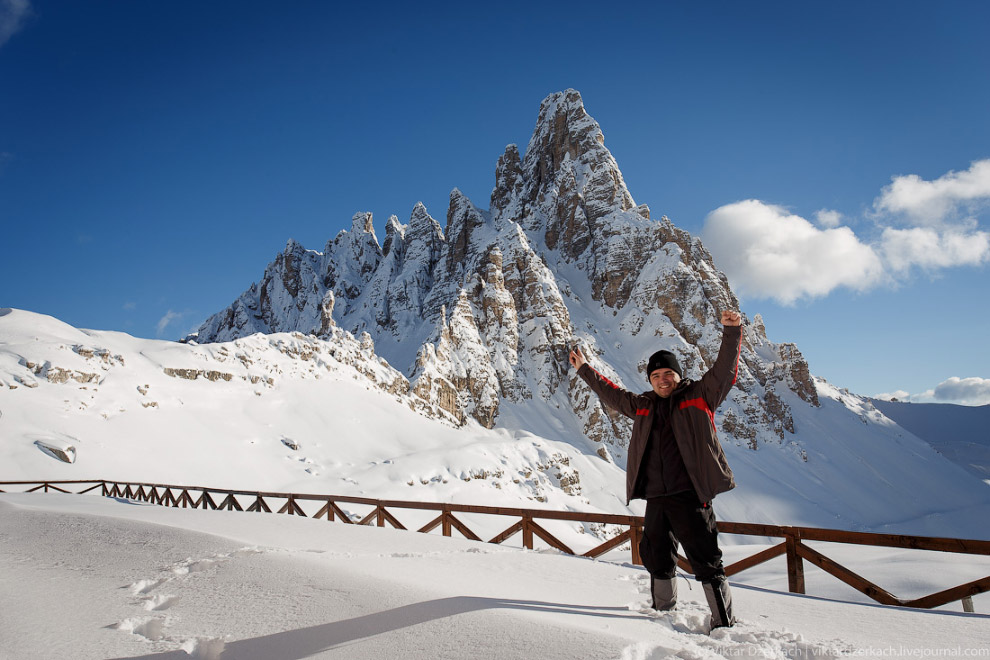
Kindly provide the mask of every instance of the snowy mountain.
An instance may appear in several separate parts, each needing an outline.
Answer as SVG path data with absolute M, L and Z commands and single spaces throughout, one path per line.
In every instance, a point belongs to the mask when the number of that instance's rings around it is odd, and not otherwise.
M 700 241 L 634 202 L 596 122 L 585 112 L 580 96 L 572 90 L 546 98 L 524 156 L 511 144 L 498 161 L 490 208 L 482 211 L 455 188 L 444 228 L 417 204 L 407 225 L 389 217 L 380 243 L 369 214 L 360 214 L 318 253 L 291 241 L 258 281 L 184 343 L 144 340 L 119 333 L 83 330 L 19 309 L 0 311 L 0 479 L 111 478 L 429 500 L 626 512 L 623 487 L 628 421 L 604 410 L 566 362 L 570 347 L 581 343 L 593 366 L 630 389 L 645 390 L 645 358 L 662 347 L 677 353 L 688 377 L 699 377 L 715 357 L 720 334 L 718 313 L 739 303 Z M 980 538 L 990 533 L 971 522 L 990 515 L 990 488 L 881 413 L 870 401 L 813 377 L 796 345 L 769 343 L 759 315 L 747 321 L 738 384 L 715 418 L 739 487 L 719 497 L 715 506 L 722 519 Z M 577 526 L 560 532 L 562 540 L 602 530 Z
M 676 351 L 690 376 L 702 373 L 713 358 L 720 335 L 717 312 L 739 303 L 700 242 L 665 219 L 651 221 L 649 208 L 635 204 L 597 123 L 586 113 L 580 95 L 571 89 L 544 99 L 524 158 L 512 144 L 498 160 L 489 211 L 481 210 L 456 189 L 451 193 L 445 230 L 420 203 L 413 209 L 408 225 L 389 217 L 384 244 L 378 241 L 369 213 L 355 215 L 351 231 L 343 231 L 317 253 L 291 240 L 261 278 L 226 309 L 208 319 L 196 334 L 199 343 L 235 340 L 254 333 L 299 332 L 323 336 L 335 324 L 356 335 L 366 331 L 374 340 L 377 353 L 410 378 L 413 389 L 461 421 L 472 418 L 487 427 L 513 422 L 512 408 L 572 411 L 582 419 L 581 433 L 602 458 L 623 464 L 628 421 L 609 415 L 567 368 L 566 354 L 574 343 L 584 344 L 596 367 L 639 390 L 646 356 L 661 347 Z M 794 433 L 793 406 L 819 406 L 806 362 L 794 345 L 769 343 L 758 317 L 747 332 L 739 389 L 721 412 L 720 425 L 730 436 L 755 448 L 766 443 L 801 445 Z
M 929 403 L 919 404 L 895 401 L 873 400 L 874 406 L 900 426 L 928 442 L 941 454 L 979 478 L 990 483 L 990 432 L 990 405 L 978 406 L 967 406 Z

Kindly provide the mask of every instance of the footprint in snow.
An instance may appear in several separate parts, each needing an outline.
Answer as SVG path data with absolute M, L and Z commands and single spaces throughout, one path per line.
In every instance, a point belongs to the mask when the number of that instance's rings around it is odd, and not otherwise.
M 225 648 L 225 641 L 221 638 L 196 638 L 184 641 L 179 648 L 195 660 L 219 660 Z
M 174 605 L 181 599 L 180 596 L 160 594 L 153 596 L 147 597 L 144 603 L 144 608 L 149 611 L 160 611 L 168 609 Z
M 140 618 L 136 617 L 126 619 L 119 623 L 115 624 L 112 628 L 143 637 L 152 641 L 159 641 L 164 639 L 165 634 L 166 623 L 164 619 L 154 618 Z
M 131 591 L 133 595 L 138 595 L 147 594 L 170 580 L 170 578 L 159 578 L 157 579 L 151 579 L 141 580 L 131 584 L 127 588 Z
M 163 577 L 140 580 L 125 587 L 134 595 L 138 597 L 143 609 L 150 612 L 161 612 L 172 608 L 181 600 L 180 596 L 168 594 L 151 594 L 163 585 L 187 579 L 191 575 L 208 571 L 233 558 L 244 557 L 262 553 L 266 550 L 256 547 L 244 547 L 229 553 L 222 553 L 199 559 L 189 558 L 165 568 Z M 111 626 L 111 628 L 140 636 L 152 641 L 160 641 L 166 639 L 167 617 L 132 617 Z M 191 657 L 200 660 L 219 660 L 225 646 L 224 639 L 212 637 L 203 637 L 184 641 L 179 647 Z
M 192 559 L 188 559 L 175 565 L 171 568 L 171 572 L 177 576 L 185 576 L 194 573 L 206 571 L 227 560 L 230 557 L 223 555 L 218 555 L 216 559 L 202 559 L 196 560 Z

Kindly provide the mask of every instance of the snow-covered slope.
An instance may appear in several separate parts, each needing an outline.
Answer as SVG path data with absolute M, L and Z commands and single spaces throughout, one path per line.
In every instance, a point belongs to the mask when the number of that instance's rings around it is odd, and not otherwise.
M 134 658 L 221 660 L 312 658 L 447 658 L 660 660 L 670 658 L 976 657 L 990 645 L 986 615 L 852 604 L 772 592 L 740 582 L 733 583 L 737 626 L 708 633 L 708 609 L 700 590 L 682 585 L 679 610 L 660 614 L 650 611 L 646 572 L 637 567 L 393 530 L 335 524 L 289 516 L 165 508 L 97 497 L 37 493 L 0 495 L 0 567 L 0 598 L 17 606 L 0 608 L 0 655 L 20 660 Z M 918 552 L 912 559 L 882 558 L 875 565 L 898 564 L 899 580 L 883 583 L 898 593 L 909 593 L 933 573 Z
M 469 420 L 462 425 L 416 394 L 405 377 L 377 358 L 369 337 L 357 338 L 336 329 L 324 339 L 298 334 L 255 335 L 222 344 L 196 345 L 134 338 L 122 333 L 79 330 L 46 316 L 10 309 L 0 311 L 0 480 L 100 478 L 417 500 L 624 512 L 622 468 L 601 458 L 590 441 L 580 439 L 580 420 L 567 408 L 543 415 L 520 403 L 506 406 L 493 430 Z M 818 382 L 821 406 L 798 407 L 796 422 L 805 432 L 804 449 L 786 444 L 749 445 L 728 440 L 725 447 L 740 486 L 715 500 L 722 519 L 981 538 L 988 532 L 974 522 L 990 515 L 990 488 L 881 415 L 867 401 Z M 551 530 L 572 547 L 591 548 L 595 529 L 563 524 Z M 72 447 L 73 463 L 60 461 L 52 450 Z
M 370 344 L 340 331 L 329 341 L 296 334 L 256 335 L 229 343 L 200 346 L 134 338 L 120 333 L 77 330 L 50 317 L 9 309 L 0 311 L 0 479 L 35 478 L 109 478 L 245 488 L 337 493 L 412 500 L 456 500 L 543 503 L 559 508 L 604 497 L 599 506 L 611 505 L 610 485 L 620 472 L 617 467 L 581 456 L 566 444 L 533 436 L 525 431 L 490 430 L 473 423 L 459 427 L 410 391 L 407 380 L 374 355 Z M 74 448 L 75 461 L 70 464 L 57 460 L 39 444 Z M 588 475 L 584 483 L 578 482 L 578 472 Z
M 962 467 L 972 474 L 990 483 L 990 405 L 973 407 L 950 404 L 920 404 L 894 401 L 872 400 L 873 405 L 900 426 L 928 442 L 941 454 Z

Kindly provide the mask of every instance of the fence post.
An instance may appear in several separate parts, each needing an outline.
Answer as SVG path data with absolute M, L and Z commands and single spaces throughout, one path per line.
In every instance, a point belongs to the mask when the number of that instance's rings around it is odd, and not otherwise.
M 448 537 L 452 536 L 452 528 L 449 517 L 451 512 L 449 505 L 444 505 L 442 509 L 442 532 L 443 536 Z
M 963 607 L 963 611 L 967 613 L 975 613 L 974 605 L 973 601 L 972 596 L 968 596 L 961 599 Z
M 788 580 L 788 588 L 791 593 L 805 594 L 805 585 L 803 565 L 803 559 L 798 553 L 798 546 L 800 543 L 800 539 L 795 533 L 788 531 L 786 538 L 786 549 Z
M 523 536 L 523 544 L 526 549 L 532 550 L 534 546 L 534 541 L 532 527 L 532 516 L 526 513 L 523 517 L 523 524 L 522 528 Z

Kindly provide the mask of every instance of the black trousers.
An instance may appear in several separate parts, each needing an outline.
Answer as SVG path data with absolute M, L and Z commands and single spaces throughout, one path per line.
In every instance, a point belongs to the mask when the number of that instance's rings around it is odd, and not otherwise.
M 644 533 L 640 543 L 640 553 L 644 566 L 653 577 L 663 579 L 675 577 L 678 541 L 683 547 L 685 554 L 692 566 L 696 579 L 702 582 L 710 582 L 724 577 L 722 554 L 718 546 L 716 521 L 710 503 L 701 503 L 693 491 L 686 491 L 677 494 L 647 499 Z

